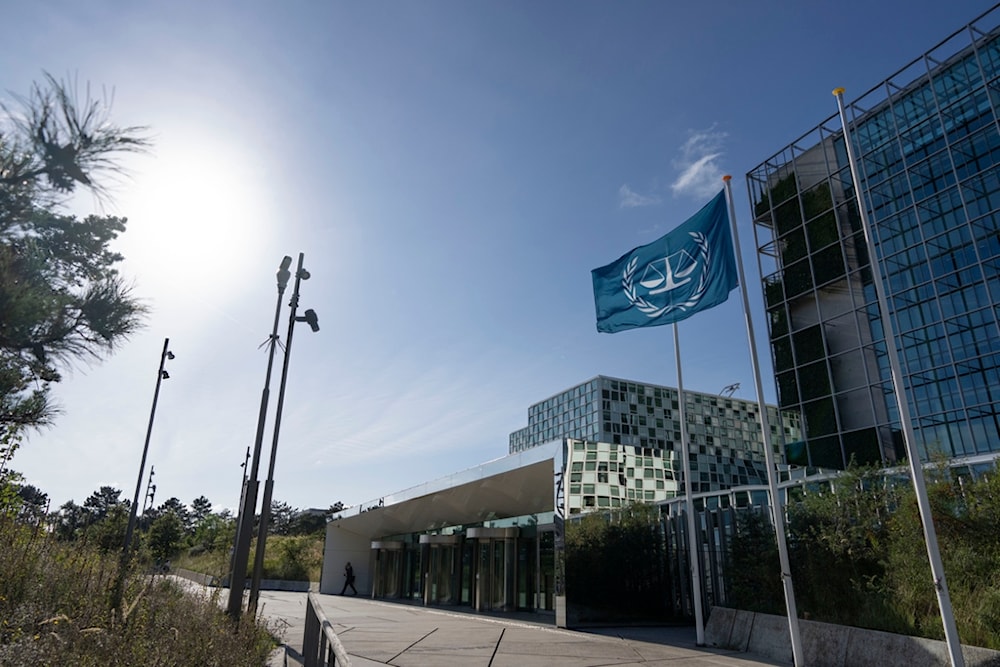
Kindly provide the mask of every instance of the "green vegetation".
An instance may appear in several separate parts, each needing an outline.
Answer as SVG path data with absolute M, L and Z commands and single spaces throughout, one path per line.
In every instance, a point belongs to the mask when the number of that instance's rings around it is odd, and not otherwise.
M 566 551 L 565 558 L 567 598 L 572 604 L 571 611 L 579 622 L 596 622 L 614 618 L 654 619 L 668 615 L 667 594 L 669 587 L 666 577 L 666 549 L 658 509 L 652 505 L 634 504 L 611 513 L 592 513 L 566 523 Z
M 789 549 L 798 610 L 804 618 L 943 640 L 943 631 L 914 492 L 907 478 L 886 478 L 874 468 L 854 468 L 833 482 L 833 490 L 805 494 L 799 502 L 789 506 Z M 964 643 L 1000 650 L 1000 476 L 994 473 L 975 480 L 953 478 L 944 467 L 928 477 L 928 490 L 959 635 Z M 732 545 L 729 572 L 730 602 L 733 607 L 769 613 L 784 613 L 776 547 L 767 518 L 749 513 L 741 517 Z
M 116 266 L 124 257 L 110 249 L 111 244 L 125 229 L 125 218 L 90 215 L 81 220 L 65 214 L 64 203 L 80 185 L 102 200 L 109 194 L 102 183 L 121 171 L 116 161 L 122 153 L 145 151 L 149 145 L 142 128 L 116 126 L 108 120 L 109 105 L 85 96 L 81 103 L 77 89 L 47 75 L 43 84 L 36 84 L 17 110 L 0 105 L 0 310 L 0 427 L 24 428 L 50 424 L 56 410 L 49 400 L 50 385 L 61 380 L 60 371 L 77 361 L 98 359 L 112 352 L 140 327 L 147 308 L 133 296 L 127 280 L 118 274 Z M 0 433 L 0 444 L 10 445 L 4 436 L 14 433 Z
M 287 536 L 269 535 L 262 573 L 262 579 L 276 579 L 294 581 L 319 581 L 323 547 L 323 533 L 316 533 L 309 535 Z M 171 562 L 172 567 L 185 569 L 216 577 L 220 580 L 228 574 L 230 542 L 224 549 L 208 550 L 190 549 L 177 555 Z M 251 554 L 255 553 L 256 541 L 251 543 Z
M 122 616 L 113 614 L 109 592 L 117 572 L 118 558 L 87 538 L 68 543 L 45 531 L 42 524 L 32 526 L 16 519 L 17 509 L 9 506 L 0 515 L 0 613 L 0 665 L 70 665 L 110 667 L 118 665 L 201 665 L 225 667 L 261 667 L 275 643 L 266 627 L 244 616 L 236 627 L 214 598 L 187 594 L 169 580 L 142 574 L 141 569 L 132 570 L 127 580 Z

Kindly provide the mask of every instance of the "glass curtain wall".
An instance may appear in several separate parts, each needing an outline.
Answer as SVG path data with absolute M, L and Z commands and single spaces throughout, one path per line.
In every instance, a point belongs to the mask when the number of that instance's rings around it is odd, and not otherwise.
M 958 457 L 1000 450 L 1000 136 L 996 117 L 1000 100 L 1000 11 L 993 9 L 847 107 L 860 164 L 861 190 L 874 230 L 874 242 L 882 267 L 905 380 L 904 387 L 922 456 Z M 787 449 L 788 463 L 841 468 L 850 463 L 892 463 L 903 456 L 901 436 L 866 243 L 863 236 L 839 119 L 835 115 L 747 175 L 780 408 L 800 412 L 805 441 Z

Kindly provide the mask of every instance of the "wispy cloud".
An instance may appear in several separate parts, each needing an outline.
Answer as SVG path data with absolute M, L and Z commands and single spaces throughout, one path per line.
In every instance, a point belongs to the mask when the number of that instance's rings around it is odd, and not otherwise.
M 724 154 L 722 148 L 728 134 L 715 130 L 714 126 L 706 130 L 691 131 L 688 139 L 680 149 L 680 157 L 674 161 L 674 165 L 681 173 L 671 185 L 672 192 L 676 195 L 711 196 L 721 189 L 724 172 L 717 163 Z
M 661 203 L 661 198 L 657 195 L 643 195 L 632 190 L 627 184 L 623 184 L 619 189 L 619 204 L 620 208 L 631 208 L 655 205 Z

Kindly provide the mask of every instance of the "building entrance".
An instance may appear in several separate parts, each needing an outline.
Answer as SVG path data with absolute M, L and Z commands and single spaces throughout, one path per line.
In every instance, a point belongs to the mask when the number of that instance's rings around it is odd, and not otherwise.
M 472 604 L 477 611 L 513 611 L 517 604 L 516 594 L 517 582 L 517 547 L 519 528 L 470 528 L 467 533 L 467 538 L 474 544 L 475 568 L 472 586 L 473 595 Z
M 403 597 L 403 591 L 405 564 L 405 544 L 400 541 L 378 541 L 371 544 L 373 561 L 372 595 L 376 598 L 398 598 Z
M 426 605 L 467 605 L 479 611 L 501 612 L 522 611 L 552 612 L 553 608 L 554 578 L 554 542 L 551 528 L 525 527 L 471 527 L 464 534 L 438 535 L 419 535 L 419 544 L 401 541 L 372 541 L 373 598 L 402 598 L 420 600 Z
M 460 587 L 462 547 L 460 535 L 420 535 L 421 560 L 425 565 L 423 588 L 423 597 L 425 605 L 446 605 L 459 603 Z

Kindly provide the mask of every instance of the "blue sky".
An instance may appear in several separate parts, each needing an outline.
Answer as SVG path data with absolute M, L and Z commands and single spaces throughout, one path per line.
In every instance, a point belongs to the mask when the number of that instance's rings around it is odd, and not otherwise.
M 319 313 L 320 333 L 299 325 L 294 335 L 276 470 L 275 497 L 299 508 L 359 503 L 505 455 L 510 432 L 526 425 L 528 405 L 599 374 L 677 385 L 670 326 L 607 335 L 596 333 L 590 271 L 665 233 L 699 209 L 731 174 L 768 402 L 775 401 L 744 174 L 837 111 L 831 89 L 842 85 L 850 102 L 992 6 L 987 1 L 769 2 L 338 2 L 22 2 L 5 9 L 0 94 L 8 101 L 47 72 L 114 95 L 113 119 L 121 125 L 148 125 L 155 144 L 151 154 L 128 159 L 130 178 L 118 184 L 107 212 L 129 216 L 122 271 L 153 310 L 146 327 L 109 361 L 76 367 L 54 393 L 64 412 L 51 428 L 32 434 L 11 463 L 58 505 L 110 483 L 132 498 L 164 337 L 176 355 L 161 390 L 147 463 L 155 467 L 156 502 L 205 495 L 220 508 L 238 505 L 244 454 L 254 437 L 275 302 L 274 272 L 282 256 L 303 254 L 312 279 L 302 283 L 300 306 Z M 738 381 L 742 398 L 755 399 L 741 305 L 736 291 L 728 302 L 679 325 L 685 388 L 712 393 Z M 276 366 L 261 470 L 266 469 L 281 358 Z M 82 214 L 96 206 L 86 195 L 72 204 Z

